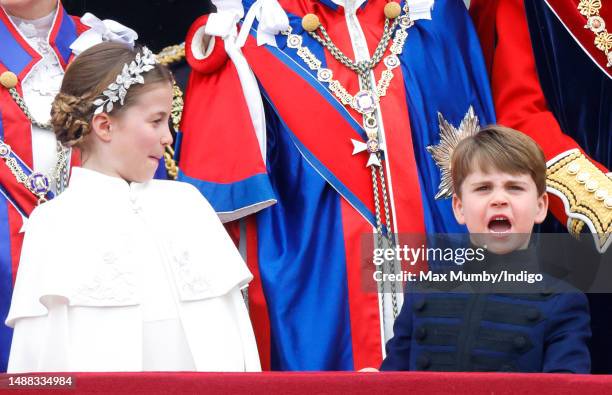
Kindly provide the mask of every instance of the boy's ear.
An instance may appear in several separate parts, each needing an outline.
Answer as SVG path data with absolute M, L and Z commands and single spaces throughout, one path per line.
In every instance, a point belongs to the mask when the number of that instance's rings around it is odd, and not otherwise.
M 91 123 L 92 129 L 92 134 L 94 134 L 101 140 L 108 143 L 111 139 L 111 117 L 106 113 L 104 112 L 93 116 Z
M 453 212 L 456 219 L 459 224 L 463 225 L 465 224 L 465 220 L 463 212 L 463 205 L 460 197 L 455 193 L 452 198 L 452 202 Z
M 545 192 L 538 198 L 537 203 L 537 209 L 535 217 L 535 223 L 538 224 L 542 223 L 545 219 L 547 215 L 548 210 L 549 200 L 548 194 Z

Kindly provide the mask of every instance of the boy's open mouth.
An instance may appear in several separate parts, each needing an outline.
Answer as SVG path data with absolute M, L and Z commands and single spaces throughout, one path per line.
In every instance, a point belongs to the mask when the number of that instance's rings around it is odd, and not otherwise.
M 502 215 L 498 215 L 491 218 L 488 224 L 488 228 L 492 233 L 496 233 L 501 234 L 510 232 L 512 226 L 510 221 L 507 217 Z

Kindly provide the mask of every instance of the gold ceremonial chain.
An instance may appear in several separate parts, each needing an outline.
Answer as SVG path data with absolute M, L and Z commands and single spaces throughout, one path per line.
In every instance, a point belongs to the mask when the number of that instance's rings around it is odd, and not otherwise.
M 371 59 L 362 61 L 354 61 L 344 54 L 333 42 L 315 14 L 306 14 L 302 21 L 302 26 L 306 32 L 330 52 L 332 56 L 342 64 L 358 74 L 361 90 L 353 96 L 338 80 L 333 78 L 333 73 L 330 69 L 321 67 L 322 63 L 308 48 L 302 45 L 302 37 L 292 33 L 291 27 L 281 34 L 287 35 L 287 46 L 296 50 L 298 55 L 310 69 L 316 72 L 318 81 L 328 84 L 328 88 L 344 105 L 352 108 L 362 115 L 364 128 L 368 138 L 366 143 L 352 139 L 354 148 L 353 155 L 363 152 L 370 153 L 366 167 L 370 166 L 376 219 L 377 247 L 382 250 L 386 239 L 387 248 L 393 248 L 397 243 L 393 231 L 391 211 L 384 172 L 382 151 L 386 148 L 382 141 L 377 118 L 377 105 L 386 93 L 394 74 L 393 70 L 401 64 L 398 55 L 401 54 L 408 34 L 406 30 L 414 24 L 410 17 L 407 3 L 403 8 L 396 2 L 391 2 L 386 5 L 384 10 L 386 18 L 382 37 Z M 386 67 L 377 83 L 373 88 L 370 74 L 382 59 Z M 397 301 L 395 282 L 391 282 L 391 294 L 394 319 L 399 312 Z M 379 190 L 382 194 L 387 235 L 384 235 L 381 217 Z M 395 274 L 395 261 L 389 263 L 389 271 Z M 382 58 L 391 41 L 393 37 L 389 56 Z
M 602 0 L 581 0 L 577 7 L 581 14 L 587 18 L 587 23 L 584 27 L 592 31 L 596 36 L 594 42 L 596 47 L 606 55 L 608 62 L 606 66 L 608 67 L 612 67 L 612 34 L 607 31 L 605 20 L 599 15 L 602 4 Z
M 58 193 L 60 193 L 67 187 L 68 181 L 68 166 L 67 161 L 70 150 L 57 141 L 57 156 L 55 165 L 49 174 L 44 174 L 40 172 L 33 172 L 28 176 L 19 163 L 15 158 L 11 156 L 11 147 L 0 138 L 0 158 L 4 160 L 6 164 L 19 183 L 23 184 L 26 188 L 38 198 L 38 205 L 46 201 L 46 195 L 51 189 L 50 179 L 55 180 Z M 10 71 L 6 71 L 0 75 L 0 84 L 8 90 L 11 97 L 19 107 L 30 122 L 37 127 L 44 129 L 51 129 L 50 123 L 41 123 L 34 119 L 25 102 L 18 92 L 16 86 L 18 81 L 16 75 Z

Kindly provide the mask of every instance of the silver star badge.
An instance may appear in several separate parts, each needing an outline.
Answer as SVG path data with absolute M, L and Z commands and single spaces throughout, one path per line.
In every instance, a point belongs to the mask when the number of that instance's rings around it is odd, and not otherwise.
M 459 142 L 466 138 L 474 135 L 478 133 L 480 129 L 478 118 L 475 114 L 472 106 L 470 106 L 458 129 L 457 129 L 445 120 L 441 113 L 438 113 L 439 126 L 440 130 L 440 142 L 436 145 L 428 146 L 427 149 L 440 169 L 441 171 L 441 180 L 438 193 L 436 194 L 435 199 L 450 198 L 454 193 L 452 185 L 451 168 L 451 161 L 452 155 Z

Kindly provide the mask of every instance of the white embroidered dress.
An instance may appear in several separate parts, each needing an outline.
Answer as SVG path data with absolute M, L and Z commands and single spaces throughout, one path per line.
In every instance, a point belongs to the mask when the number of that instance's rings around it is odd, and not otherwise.
M 209 204 L 193 186 L 181 182 L 153 180 L 142 185 L 81 168 L 74 168 L 70 184 L 66 192 L 34 210 L 27 224 L 23 250 L 7 324 L 15 328 L 9 363 L 8 372 L 57 371 L 259 371 L 260 367 L 253 331 L 240 291 L 253 277 Z

